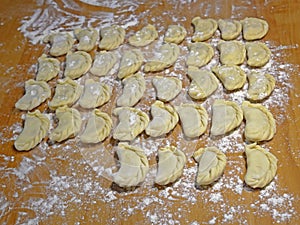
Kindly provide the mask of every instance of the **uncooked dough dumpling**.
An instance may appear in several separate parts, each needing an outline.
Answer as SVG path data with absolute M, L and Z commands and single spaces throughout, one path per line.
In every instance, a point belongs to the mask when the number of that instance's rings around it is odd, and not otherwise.
M 52 79 L 57 76 L 60 70 L 60 62 L 58 59 L 54 58 L 47 57 L 47 55 L 46 54 L 42 54 L 42 56 L 38 58 L 38 69 L 36 77 L 37 82 L 38 81 L 46 81 L 46 82 Z
M 169 25 L 167 30 L 164 36 L 164 41 L 170 43 L 180 44 L 185 38 L 187 34 L 187 33 L 186 29 L 182 26 L 178 25 Z
M 221 37 L 222 39 L 227 41 L 228 40 L 232 40 L 237 38 L 240 34 L 242 30 L 242 23 L 241 25 L 240 21 L 227 19 L 226 20 L 222 19 L 219 19 L 218 22 L 218 26 L 221 32 Z
M 257 72 L 253 71 L 247 75 L 249 85 L 247 93 L 247 98 L 251 101 L 260 101 L 266 98 L 271 94 L 275 87 L 276 80 L 275 79 L 272 75 L 268 74 L 264 74 Z
M 56 33 L 52 33 L 44 37 L 43 41 L 46 43 L 50 43 L 51 44 L 50 51 L 50 55 L 55 56 L 55 57 L 64 55 L 68 53 L 72 47 L 75 41 L 75 40 L 69 33 L 65 32 L 60 32 Z
M 134 140 L 137 136 L 143 132 L 148 125 L 149 121 L 149 118 L 147 114 L 140 110 L 135 108 L 129 107 L 119 107 L 115 109 L 114 108 L 113 114 L 118 117 L 119 121 L 118 125 L 114 128 L 113 138 L 117 140 L 124 141 L 130 141 Z
M 272 181 L 276 174 L 277 170 L 277 158 L 271 153 L 266 150 L 255 143 L 248 145 L 246 145 L 246 151 L 247 167 L 247 171 L 245 176 L 245 180 L 246 184 L 253 188 L 263 188 L 269 184 Z
M 194 19 L 193 17 L 192 23 L 194 27 L 194 33 L 192 37 L 192 41 L 197 42 L 201 42 L 207 40 L 212 37 L 216 30 L 217 30 L 218 26 L 217 22 L 213 19 L 207 18 L 209 19 L 203 19 L 199 17 L 195 17 Z
M 158 99 L 164 102 L 167 102 L 172 100 L 173 99 L 181 92 L 182 88 L 182 81 L 175 77 L 170 77 L 156 76 L 152 79 L 152 83 L 156 91 L 156 95 Z
M 61 142 L 69 138 L 76 136 L 79 132 L 81 127 L 82 121 L 79 111 L 73 108 L 68 108 L 67 106 L 63 106 L 56 109 L 55 113 L 58 120 L 59 121 L 57 126 L 51 133 L 49 137 L 51 141 L 60 142 Z
M 202 69 L 200 69 L 196 67 L 190 66 L 188 69 L 187 73 L 190 78 L 191 78 L 191 82 L 188 93 L 192 98 L 197 100 L 204 99 L 211 95 L 218 87 L 218 83 L 219 84 L 218 80 L 214 75 L 214 74 L 209 71 Z
M 173 65 L 176 61 L 180 53 L 180 49 L 177 44 L 171 43 L 166 43 L 168 44 L 163 44 L 160 48 L 158 52 L 156 52 L 156 56 L 152 59 L 145 63 L 144 67 L 144 71 L 147 72 L 156 72 L 161 71 Z
M 223 65 L 221 66 L 213 67 L 212 70 L 216 75 L 222 83 L 225 88 L 229 91 L 231 91 L 239 89 L 243 87 L 245 83 L 247 78 L 246 74 L 239 66 L 231 65 Z
M 158 38 L 158 33 L 156 29 L 153 25 L 149 24 L 148 24 L 140 30 L 131 36 L 130 36 L 128 40 L 130 45 L 137 47 L 142 47 L 147 45 L 151 43 L 156 39 Z
M 92 112 L 91 116 L 89 118 L 86 126 L 85 129 L 80 137 L 81 142 L 86 143 L 98 143 L 104 140 L 110 134 L 112 127 L 112 120 L 108 114 L 100 111 L 99 109 L 94 109 Z
M 179 120 L 178 114 L 177 113 L 173 107 L 169 105 L 165 105 L 163 102 L 156 100 L 151 106 L 151 111 L 152 119 L 146 129 L 146 134 L 152 137 L 158 137 L 164 135 L 168 133 L 175 127 Z
M 168 147 L 160 148 L 158 151 L 158 169 L 157 174 L 154 182 L 160 185 L 166 185 L 170 183 L 172 183 L 179 179 L 183 172 L 183 168 L 184 168 L 186 162 L 186 158 L 185 154 L 174 146 L 170 146 Z
M 126 51 L 125 51 L 122 56 L 119 69 L 118 74 L 117 73 L 118 78 L 122 79 L 125 77 L 135 73 L 139 70 L 143 63 L 144 59 L 144 57 L 142 53 L 139 49 L 134 49 Z
M 271 57 L 271 52 L 270 50 L 264 43 L 260 42 L 249 42 L 244 46 L 246 47 L 247 55 L 247 63 L 249 66 L 256 67 L 261 67 L 268 63 Z
M 88 52 L 92 50 L 95 46 L 98 39 L 98 35 L 99 35 L 97 30 L 93 28 L 89 27 L 90 28 L 78 28 L 74 29 L 74 35 L 79 42 L 77 46 L 77 49 L 81 51 L 85 51 Z
M 43 114 L 38 110 L 35 110 L 37 111 L 27 113 L 26 116 L 23 130 L 22 131 L 15 141 L 14 145 L 17 151 L 28 151 L 38 145 L 42 140 L 46 136 L 50 126 L 50 121 L 47 116 Z
M 84 90 L 79 100 L 79 104 L 81 107 L 89 109 L 98 107 L 108 102 L 111 96 L 111 87 L 105 84 L 98 82 L 96 82 L 92 79 L 87 79 L 85 82 Z
M 93 75 L 100 76 L 104 76 L 108 74 L 116 63 L 117 63 L 118 59 L 118 58 L 114 52 L 102 51 L 98 52 L 97 52 L 91 68 L 90 67 L 90 71 Z
M 126 143 L 120 142 L 117 148 L 117 155 L 120 163 L 120 167 L 117 173 L 114 174 L 113 181 L 119 186 L 124 188 L 128 188 L 137 186 L 144 181 L 147 174 L 149 170 L 149 165 L 147 157 L 142 149 L 138 147 L 130 145 Z
M 243 112 L 240 107 L 237 103 L 231 101 L 227 101 L 222 99 L 218 99 L 213 103 L 212 110 L 212 118 L 211 135 L 215 136 L 222 135 L 223 135 L 229 132 L 238 127 L 241 123 L 243 119 Z
M 51 96 L 51 90 L 49 86 L 46 82 L 42 81 L 36 81 L 32 79 L 31 79 L 25 82 L 25 95 L 24 95 L 15 103 L 15 107 L 21 110 L 31 110 L 37 107 L 47 99 Z
M 197 104 L 185 103 L 177 107 L 175 107 L 180 119 L 181 125 L 184 133 L 186 137 L 193 138 L 201 136 L 206 130 L 208 125 L 208 115 L 206 109 L 200 105 Z
M 253 18 L 249 17 L 251 18 L 245 18 L 245 19 L 241 21 L 243 29 L 243 38 L 248 41 L 257 40 L 262 38 L 267 34 L 269 27 L 268 23 L 265 20 L 257 18 Z
M 73 79 L 79 78 L 80 77 L 90 69 L 92 63 L 92 59 L 90 55 L 86 52 L 82 51 L 79 51 L 72 53 L 73 52 L 69 52 L 66 57 L 66 65 L 64 73 L 64 76 Z
M 146 83 L 144 78 L 142 74 L 140 73 L 136 73 L 136 74 L 128 76 L 122 80 L 123 88 L 122 94 L 118 97 L 117 102 L 117 106 L 133 106 L 138 103 L 138 102 L 142 97 L 145 91 L 146 87 Z
M 100 31 L 101 39 L 99 44 L 99 48 L 101 49 L 108 50 L 112 50 L 117 48 L 124 42 L 125 36 L 125 30 L 121 27 L 117 25 L 111 25 L 113 26 L 106 27 L 101 29 Z
M 275 120 L 273 116 L 270 111 L 267 110 L 263 105 L 259 104 L 253 104 L 247 101 L 243 101 L 242 108 L 246 122 L 245 129 L 244 133 L 246 140 L 254 142 L 266 141 L 271 140 L 276 132 L 276 125 Z
M 199 186 L 206 186 L 211 184 L 220 178 L 224 171 L 227 161 L 225 154 L 215 147 L 208 147 L 204 148 L 201 148 L 194 152 L 193 156 L 196 161 L 197 163 L 198 161 L 198 168 L 196 180 L 196 185 Z
M 243 63 L 245 59 L 246 55 L 246 50 L 244 44 L 241 42 L 237 41 L 233 40 L 235 41 L 221 41 L 219 42 L 217 47 L 220 52 L 220 60 L 222 64 L 229 65 L 239 65 Z
M 211 45 L 208 44 L 203 42 L 195 42 L 197 43 L 192 43 L 188 45 L 189 51 L 189 53 L 187 57 L 186 64 L 189 66 L 201 67 L 209 63 L 214 55 L 214 51 Z

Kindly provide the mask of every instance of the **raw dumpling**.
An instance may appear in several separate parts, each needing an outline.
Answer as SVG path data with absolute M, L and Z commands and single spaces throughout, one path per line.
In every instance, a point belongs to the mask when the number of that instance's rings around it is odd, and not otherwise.
M 149 165 L 147 157 L 142 149 L 138 147 L 132 146 L 126 143 L 120 142 L 117 148 L 117 153 L 120 164 L 120 167 L 117 173 L 114 174 L 114 182 L 119 186 L 125 188 L 134 187 L 138 185 L 143 182 L 149 169 Z
M 213 67 L 212 70 L 220 80 L 225 88 L 229 91 L 231 91 L 239 89 L 243 87 L 245 83 L 247 78 L 246 74 L 239 66 L 231 65 L 222 65 L 224 66 Z
M 33 148 L 40 143 L 43 138 L 45 138 L 50 126 L 50 121 L 47 116 L 43 114 L 38 110 L 37 110 L 33 112 L 28 112 L 26 116 L 23 130 L 17 138 L 14 144 L 16 150 L 21 151 L 27 151 Z
M 32 79 L 31 79 L 25 82 L 25 95 L 24 95 L 15 103 L 15 107 L 21 110 L 31 110 L 35 108 L 45 101 L 51 96 L 51 90 L 49 86 L 46 82 L 42 81 L 36 81 Z
M 277 158 L 271 153 L 266 150 L 255 143 L 246 146 L 247 171 L 245 176 L 245 180 L 246 184 L 253 188 L 262 188 L 269 184 L 273 179 L 276 174 L 277 168 Z
M 98 35 L 99 35 L 97 30 L 93 28 L 78 28 L 74 30 L 74 35 L 79 42 L 77 46 L 77 49 L 81 51 L 85 51 L 88 52 L 92 50 L 95 46 L 98 39 Z
M 139 70 L 143 63 L 144 59 L 144 57 L 141 51 L 137 49 L 133 49 L 131 50 L 125 51 L 122 56 L 119 69 L 118 74 L 117 73 L 118 78 L 122 79 L 127 76 L 133 74 Z
M 217 30 L 218 26 L 217 22 L 213 19 L 202 19 L 199 17 L 195 17 L 194 19 L 193 17 L 192 23 L 194 27 L 194 34 L 192 37 L 192 41 L 197 42 L 201 42 L 207 40 L 212 37 L 216 30 Z
M 158 169 L 157 174 L 154 182 L 160 185 L 166 185 L 174 182 L 182 175 L 184 166 L 186 162 L 186 158 L 185 154 L 174 146 L 169 146 L 171 147 L 166 147 L 158 149 Z
M 94 109 L 91 115 L 88 120 L 87 124 L 84 131 L 80 137 L 81 142 L 86 143 L 98 143 L 102 141 L 110 134 L 112 127 L 112 120 L 109 115 L 103 112 L 102 112 L 98 109 Z
M 227 20 L 219 19 L 218 22 L 218 26 L 221 32 L 221 38 L 224 40 L 232 40 L 237 38 L 240 34 L 242 30 L 242 23 L 241 25 L 240 21 L 234 20 Z
M 142 97 L 145 91 L 146 87 L 145 79 L 144 78 L 141 74 L 142 73 L 136 73 L 136 74 L 128 76 L 122 80 L 123 86 L 123 90 L 122 94 L 118 97 L 117 102 L 117 106 L 133 106 L 138 103 L 138 102 Z
M 147 72 L 156 72 L 161 71 L 173 65 L 176 61 L 180 53 L 180 49 L 179 49 L 178 45 L 177 45 L 173 43 L 168 43 L 162 45 L 159 50 L 156 54 L 156 56 L 144 65 L 144 71 Z
M 118 58 L 115 53 L 111 52 L 103 51 L 101 51 L 96 53 L 95 58 L 93 62 L 93 64 L 90 70 L 90 71 L 93 75 L 100 76 L 104 76 L 108 74 L 108 73 L 113 67 L 117 62 Z
M 135 139 L 139 134 L 143 132 L 148 125 L 149 121 L 149 118 L 147 114 L 138 109 L 129 107 L 119 107 L 114 110 L 113 114 L 119 118 L 119 122 L 115 129 L 114 128 L 113 138 L 117 140 L 124 141 L 131 141 Z
M 179 119 L 177 113 L 173 107 L 169 105 L 165 105 L 163 102 L 159 101 L 154 101 L 156 102 L 151 105 L 151 111 L 152 119 L 149 124 L 145 131 L 146 131 L 146 134 L 152 137 L 158 137 L 164 135 L 168 133 L 175 127 L 178 122 Z
M 263 43 L 259 42 L 249 42 L 244 46 L 246 47 L 247 55 L 247 63 L 249 66 L 256 67 L 261 67 L 265 65 L 270 60 L 271 56 L 271 52 L 269 48 Z
M 109 101 L 109 100 L 111 96 L 111 90 L 110 86 L 107 85 L 99 82 L 95 82 L 93 79 L 87 79 L 85 82 L 84 90 L 79 100 L 79 104 L 81 107 L 89 109 L 98 107 Z
M 169 77 L 157 76 L 152 79 L 152 83 L 156 91 L 156 95 L 158 99 L 162 101 L 167 102 L 173 99 L 181 92 L 182 88 L 182 81 L 175 77 Z
M 72 53 L 73 52 L 69 52 L 66 57 L 66 65 L 64 73 L 64 76 L 73 79 L 79 78 L 80 77 L 90 69 L 92 63 L 92 59 L 90 55 L 87 53 L 83 51 L 79 51 Z
M 80 85 L 76 82 L 67 77 L 66 79 L 60 80 L 57 81 L 57 85 L 55 91 L 55 93 L 52 99 L 48 104 L 49 108 L 53 110 L 61 106 L 65 105 L 70 106 L 74 104 L 79 98 L 82 92 L 82 89 Z
M 208 44 L 203 42 L 198 42 L 196 43 L 192 43 L 188 45 L 189 51 L 189 53 L 187 57 L 186 64 L 189 66 L 201 67 L 205 65 L 210 62 L 210 61 L 214 55 L 214 51 L 211 45 Z
M 60 32 L 62 33 L 52 33 L 46 36 L 45 37 L 43 40 L 46 44 L 47 43 L 49 42 L 51 45 L 50 51 L 50 55 L 55 56 L 55 57 L 67 54 L 72 47 L 75 41 L 75 39 L 68 33 Z
M 202 69 L 198 69 L 197 67 L 189 66 L 187 72 L 192 81 L 191 82 L 188 93 L 193 99 L 204 99 L 211 95 L 218 87 L 219 82 L 218 81 L 214 74 L 209 71 Z
M 239 106 L 234 102 L 230 101 L 226 101 L 222 99 L 217 99 L 214 103 L 212 107 L 212 118 L 211 135 L 215 136 L 219 135 L 223 135 L 231 131 L 240 125 L 243 119 L 243 112 Z
M 271 140 L 276 132 L 276 124 L 272 114 L 262 105 L 260 104 L 252 104 L 248 101 L 244 101 L 242 105 L 242 108 L 246 122 L 244 134 L 246 139 L 249 141 L 256 142 Z
M 60 142 L 77 135 L 77 133 L 79 133 L 81 127 L 82 121 L 79 111 L 73 108 L 68 108 L 67 106 L 63 106 L 56 109 L 55 114 L 56 112 L 56 117 L 59 121 L 57 126 L 52 132 L 49 137 L 51 141 Z
M 252 72 L 248 74 L 248 79 L 249 85 L 247 93 L 247 98 L 252 101 L 260 101 L 264 99 L 270 95 L 274 89 L 275 87 L 275 83 L 276 83 L 275 79 L 272 75 L 268 74 L 264 74 L 253 71 Z
M 246 54 L 245 45 L 238 41 L 220 41 L 217 47 L 220 52 L 220 60 L 222 64 L 229 65 L 239 65 L 243 63 L 245 59 Z
M 184 133 L 186 137 L 193 138 L 201 136 L 206 130 L 208 125 L 208 115 L 206 109 L 200 105 L 194 104 L 184 103 L 186 104 L 181 104 L 180 106 L 176 107 L 176 112 L 177 110 L 180 119 L 182 128 Z
M 164 37 L 164 41 L 170 43 L 180 44 L 183 41 L 187 34 L 187 32 L 185 28 L 179 25 L 169 25 Z
M 215 181 L 219 179 L 223 173 L 226 165 L 227 160 L 225 154 L 218 149 L 214 147 L 208 147 L 204 148 L 201 148 L 196 151 L 193 155 L 194 159 L 198 162 L 198 168 L 196 180 L 196 185 L 199 186 L 206 186 L 211 184 Z
M 101 49 L 108 50 L 112 50 L 117 48 L 124 42 L 125 34 L 125 30 L 121 27 L 117 25 L 111 25 L 113 26 L 102 28 L 100 31 L 101 39 L 99 44 L 99 48 Z
M 148 25 L 144 27 L 140 30 L 135 33 L 134 35 L 130 36 L 128 40 L 130 45 L 138 47 L 142 47 L 147 45 L 151 43 L 156 39 L 158 38 L 158 33 L 156 29 L 153 25 L 149 24 Z
M 46 82 L 52 79 L 57 76 L 60 70 L 60 62 L 58 59 L 54 58 L 48 58 L 46 54 L 43 54 L 42 56 L 38 58 L 38 69 L 36 77 L 37 82 L 38 81 L 46 81 Z
M 269 27 L 268 23 L 264 20 L 257 18 L 245 18 L 245 19 L 241 21 L 243 28 L 243 37 L 244 39 L 249 41 L 261 39 L 262 38 L 267 34 Z

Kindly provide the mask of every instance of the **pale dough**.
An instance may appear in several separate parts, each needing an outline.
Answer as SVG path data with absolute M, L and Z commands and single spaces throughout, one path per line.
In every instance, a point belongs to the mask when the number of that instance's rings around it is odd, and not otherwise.
M 218 26 L 217 22 L 213 19 L 207 18 L 209 19 L 203 19 L 199 17 L 195 17 L 192 21 L 192 25 L 194 26 L 194 33 L 192 37 L 192 41 L 197 42 L 201 42 L 207 40 L 212 37 L 216 30 L 217 30 Z
M 36 81 L 32 79 L 31 79 L 25 82 L 25 94 L 15 103 L 15 107 L 21 110 L 31 110 L 37 107 L 47 99 L 51 96 L 51 90 L 49 85 L 44 81 Z
M 214 51 L 211 45 L 203 42 L 195 42 L 197 43 L 192 43 L 188 45 L 189 51 L 189 53 L 186 60 L 186 64 L 189 66 L 192 66 L 201 67 L 209 63 L 214 55 Z
M 61 32 L 59 33 L 52 33 L 44 37 L 43 41 L 46 43 L 48 43 L 48 41 L 51 45 L 50 50 L 50 55 L 57 57 L 58 56 L 64 55 L 68 53 L 72 47 L 75 41 L 75 40 L 69 33 L 65 32 Z
M 58 59 L 54 58 L 48 58 L 46 54 L 42 54 L 42 56 L 38 58 L 38 69 L 36 77 L 37 82 L 38 81 L 48 81 L 52 79 L 57 76 L 60 70 L 60 62 Z
M 139 70 L 143 63 L 144 59 L 144 57 L 142 53 L 139 49 L 131 49 L 133 50 L 128 50 L 123 53 L 120 64 L 119 70 L 117 75 L 119 79 L 123 79 L 123 78 L 132 74 L 133 74 Z
M 247 63 L 249 66 L 256 67 L 261 67 L 268 63 L 271 57 L 271 52 L 270 50 L 264 43 L 260 42 L 247 42 L 245 46 L 247 54 Z
M 89 52 L 90 51 L 94 48 L 98 39 L 98 36 L 99 34 L 97 30 L 93 28 L 78 28 L 74 29 L 74 35 L 79 42 L 77 46 L 77 50 Z
M 240 34 L 242 30 L 242 25 L 240 21 L 227 19 L 219 19 L 218 22 L 218 26 L 221 32 L 221 38 L 224 40 L 232 40 L 237 38 Z
M 158 38 L 158 33 L 156 29 L 153 25 L 149 24 L 138 31 L 133 35 L 128 38 L 129 44 L 136 47 L 142 47 L 147 45 L 151 43 L 156 39 Z
M 152 79 L 152 83 L 156 91 L 156 95 L 158 99 L 162 101 L 167 102 L 173 99 L 181 92 L 182 88 L 182 81 L 175 77 L 170 77 L 156 76 Z
M 158 151 L 158 169 L 157 174 L 154 182 L 160 185 L 166 185 L 174 182 L 179 179 L 183 172 L 183 168 L 184 168 L 186 162 L 186 158 L 185 154 L 174 146 L 170 146 L 168 147 L 160 148 Z
M 21 151 L 27 151 L 33 148 L 38 145 L 41 141 L 46 136 L 50 126 L 50 121 L 47 116 L 43 114 L 38 110 L 35 110 L 37 111 L 27 113 L 26 116 L 23 130 L 17 138 L 14 143 L 16 150 Z
M 101 49 L 108 50 L 112 50 L 117 48 L 124 42 L 125 36 L 125 30 L 121 27 L 117 25 L 111 25 L 113 26 L 106 27 L 101 29 L 100 31 L 101 39 L 99 44 L 99 48 Z
M 92 59 L 90 55 L 86 52 L 82 51 L 78 51 L 74 52 L 69 52 L 66 57 L 66 65 L 64 73 L 64 76 L 73 79 L 79 78 L 80 77 L 87 72 L 90 68 L 92 63 Z
M 220 61 L 222 64 L 229 65 L 239 65 L 243 63 L 245 59 L 246 55 L 246 50 L 244 44 L 241 42 L 237 41 L 233 40 L 235 41 L 221 41 L 219 42 L 217 47 L 220 52 Z
M 245 18 L 245 19 L 241 21 L 243 28 L 243 38 L 248 41 L 257 40 L 262 38 L 267 34 L 269 27 L 268 23 L 264 20 L 263 19 L 255 18 L 249 17 L 251 18 Z
M 97 52 L 91 68 L 90 67 L 90 72 L 94 75 L 99 76 L 103 76 L 107 75 L 110 70 L 111 72 L 111 70 L 116 63 L 117 63 L 118 59 L 117 55 L 114 52 L 100 51 L 101 52 Z
M 182 26 L 178 25 L 169 25 L 166 32 L 165 31 L 164 40 L 165 42 L 179 44 L 184 40 L 187 34 L 187 33 L 186 29 Z

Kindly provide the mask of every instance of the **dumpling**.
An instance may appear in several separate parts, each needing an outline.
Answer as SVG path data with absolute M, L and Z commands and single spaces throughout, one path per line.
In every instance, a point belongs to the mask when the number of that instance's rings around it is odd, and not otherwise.
M 218 83 L 218 79 L 214 76 L 214 74 L 209 71 L 202 69 L 200 69 L 196 67 L 190 66 L 188 69 L 187 73 L 190 78 L 191 78 L 191 83 L 189 88 L 188 93 L 193 99 L 204 99 L 211 95 L 218 87 L 219 81 Z
M 215 147 L 208 147 L 204 148 L 201 148 L 194 152 L 193 156 L 196 161 L 197 163 L 198 161 L 198 168 L 196 180 L 196 185 L 199 186 L 206 186 L 211 184 L 220 178 L 224 171 L 227 161 L 225 154 Z
M 75 41 L 75 40 L 69 33 L 63 32 L 59 32 L 57 33 L 52 33 L 44 37 L 43 41 L 46 43 L 48 43 L 48 41 L 51 45 L 50 50 L 50 55 L 57 57 L 58 56 L 64 55 L 68 53 L 72 47 Z
M 85 51 L 88 52 L 92 50 L 95 46 L 98 39 L 98 35 L 99 35 L 97 30 L 93 28 L 89 27 L 90 28 L 78 28 L 74 29 L 74 35 L 79 42 L 77 46 L 77 49 L 81 51 Z
M 169 25 L 167 30 L 164 36 L 164 41 L 170 43 L 180 44 L 185 38 L 187 34 L 187 33 L 186 29 L 182 26 L 178 25 Z
M 275 83 L 276 83 L 275 79 L 272 75 L 268 74 L 264 74 L 253 71 L 247 75 L 249 84 L 247 94 L 247 98 L 251 101 L 260 101 L 266 98 L 271 94 L 275 87 Z
M 83 51 L 79 51 L 72 53 L 73 52 L 69 52 L 66 57 L 66 65 L 64 73 L 64 76 L 73 79 L 79 78 L 80 77 L 90 69 L 92 63 L 92 59 L 90 55 L 87 53 Z
M 269 27 L 268 23 L 264 20 L 263 19 L 255 18 L 249 17 L 251 18 L 245 18 L 245 19 L 241 21 L 243 29 L 243 38 L 248 41 L 257 40 L 262 38 L 267 34 Z
M 109 115 L 103 112 L 102 112 L 98 109 L 94 109 L 92 112 L 91 116 L 89 118 L 86 126 L 85 129 L 80 137 L 81 142 L 86 143 L 98 143 L 104 140 L 110 134 L 112 127 L 112 120 Z
M 147 72 L 156 72 L 161 71 L 173 65 L 176 61 L 180 53 L 180 49 L 177 44 L 172 43 L 168 43 L 162 45 L 154 58 L 145 63 L 144 67 L 144 71 Z
M 272 181 L 276 174 L 277 168 L 277 158 L 271 153 L 266 150 L 255 143 L 248 145 L 246 145 L 246 151 L 247 167 L 247 171 L 244 179 L 245 179 L 246 184 L 253 188 L 263 188 L 267 185 Z
M 152 119 L 146 129 L 146 134 L 152 137 L 158 137 L 164 135 L 168 133 L 175 127 L 179 120 L 177 113 L 173 107 L 169 105 L 165 105 L 163 102 L 159 101 L 155 101 L 151 106 L 151 111 Z
M 212 118 L 211 135 L 215 136 L 219 135 L 223 135 L 231 131 L 240 125 L 243 119 L 243 112 L 240 107 L 237 103 L 231 101 L 227 101 L 222 99 L 219 99 L 214 101 L 212 108 Z
M 192 37 L 192 41 L 197 42 L 201 42 L 207 40 L 212 37 L 216 30 L 217 30 L 218 26 L 217 22 L 213 19 L 203 19 L 199 17 L 195 17 L 192 21 L 192 25 L 194 26 L 194 33 Z
M 42 56 L 38 58 L 38 69 L 36 77 L 37 82 L 38 81 L 46 81 L 46 82 L 52 79 L 57 76 L 60 70 L 60 62 L 58 59 L 54 58 L 47 57 L 46 53 L 45 55 L 44 53 Z
M 48 99 L 51 95 L 51 90 L 49 86 L 46 82 L 42 81 L 36 81 L 32 79 L 31 79 L 25 82 L 25 94 L 15 103 L 15 107 L 21 110 L 31 110 L 35 108 Z
M 156 29 L 153 25 L 149 24 L 148 25 L 144 27 L 133 35 L 128 38 L 129 44 L 136 47 L 142 47 L 147 45 L 151 43 L 156 39 L 158 38 L 158 33 Z
M 181 92 L 182 88 L 182 81 L 175 77 L 170 77 L 156 76 L 152 79 L 152 83 L 156 91 L 156 95 L 158 99 L 164 102 L 167 102 L 173 99 Z
M 201 67 L 209 63 L 214 55 L 214 51 L 211 45 L 208 44 L 203 42 L 195 42 L 197 43 L 192 43 L 188 45 L 189 51 L 189 53 L 187 57 L 186 64 L 189 66 Z
M 138 102 L 142 97 L 145 91 L 146 87 L 146 83 L 144 77 L 140 74 L 142 73 L 136 73 L 136 74 L 128 76 L 122 80 L 123 86 L 123 90 L 122 94 L 118 97 L 117 102 L 117 106 L 133 106 L 138 103 Z
M 90 71 L 93 75 L 100 76 L 104 76 L 108 74 L 108 73 L 113 67 L 117 62 L 118 58 L 114 52 L 100 51 L 101 52 L 97 52 L 91 68 L 90 67 Z
M 184 166 L 186 162 L 186 158 L 185 154 L 174 146 L 170 146 L 168 147 L 160 148 L 158 151 L 158 169 L 157 174 L 154 182 L 160 185 L 167 185 L 167 184 L 175 182 L 182 175 Z
M 229 65 L 239 65 L 243 63 L 245 59 L 246 55 L 246 52 L 244 44 L 238 41 L 234 41 L 223 41 L 219 42 L 217 47 L 220 52 L 220 60 L 222 64 Z
M 80 85 L 76 82 L 67 77 L 68 78 L 66 78 L 62 80 L 58 80 L 56 86 L 55 93 L 52 99 L 48 104 L 49 108 L 53 110 L 61 106 L 65 105 L 70 106 L 74 104 L 79 98 L 82 92 L 82 89 Z
M 149 121 L 149 118 L 147 114 L 138 109 L 129 107 L 119 107 L 114 109 L 113 114 L 118 117 L 119 121 L 118 125 L 114 128 L 113 138 L 117 140 L 124 141 L 131 141 L 135 139 L 139 134 L 143 132 L 148 125 Z
M 100 31 L 101 39 L 99 44 L 99 48 L 101 49 L 108 50 L 112 50 L 117 48 L 124 42 L 125 36 L 125 30 L 121 27 L 117 25 L 111 25 L 113 26 L 106 27 L 101 29 Z
M 239 89 L 243 87 L 245 83 L 247 78 L 246 74 L 239 66 L 231 65 L 222 65 L 224 66 L 213 67 L 212 70 L 216 75 L 222 83 L 225 88 L 229 91 L 231 91 Z
M 43 114 L 38 110 L 35 110 L 37 111 L 27 113 L 26 116 L 23 130 L 17 138 L 14 143 L 16 150 L 21 151 L 27 151 L 33 148 L 39 144 L 42 140 L 46 136 L 50 126 L 50 121 L 47 116 Z
M 221 32 L 221 38 L 224 40 L 232 40 L 237 38 L 240 34 L 242 30 L 242 24 L 239 22 L 241 21 L 233 20 L 226 19 L 228 20 L 220 19 L 218 21 L 218 26 Z
M 49 137 L 51 141 L 60 142 L 61 142 L 69 138 L 76 136 L 79 132 L 81 127 L 82 121 L 79 111 L 73 108 L 68 108 L 67 106 L 63 106 L 56 109 L 55 113 L 58 120 L 59 121 L 57 126 L 51 133 Z
M 139 70 L 143 63 L 144 59 L 144 57 L 141 51 L 137 49 L 133 49 L 131 50 L 125 51 L 122 56 L 118 73 L 117 75 L 119 79 L 123 79 L 125 77 L 135 73 Z
M 149 165 L 147 157 L 142 149 L 138 147 L 130 145 L 126 143 L 120 142 L 118 145 L 116 152 L 119 160 L 120 166 L 118 172 L 114 174 L 113 181 L 119 186 L 125 188 L 133 187 L 137 186 L 144 181 L 147 174 L 149 170 Z
M 249 66 L 256 67 L 261 67 L 265 65 L 270 60 L 271 56 L 271 52 L 269 48 L 263 43 L 259 42 L 249 42 L 244 46 L 246 47 L 247 55 L 247 63 Z
M 99 82 L 96 82 L 92 79 L 87 79 L 85 82 L 84 90 L 79 100 L 79 104 L 81 107 L 89 109 L 98 107 L 108 102 L 111 96 L 111 90 L 110 86 L 107 85 Z
M 181 104 L 180 106 L 176 107 L 176 112 L 177 110 L 180 119 L 182 128 L 184 133 L 186 137 L 193 138 L 201 136 L 206 130 L 208 125 L 208 115 L 206 109 L 200 105 L 188 103 L 184 103 L 186 104 Z
M 263 105 L 259 104 L 252 104 L 248 101 L 244 101 L 242 105 L 242 108 L 246 122 L 244 133 L 246 140 L 254 142 L 266 141 L 272 139 L 274 135 L 276 132 L 276 124 L 273 116 Z

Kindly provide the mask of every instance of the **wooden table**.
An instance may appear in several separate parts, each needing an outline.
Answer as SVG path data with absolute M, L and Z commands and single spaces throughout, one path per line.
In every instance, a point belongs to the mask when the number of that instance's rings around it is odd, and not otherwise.
M 300 185 L 299 181 L 300 133 L 300 91 L 299 66 L 300 62 L 299 1 L 236 1 L 232 0 L 220 1 L 154 1 L 111 1 L 102 1 L 102 7 L 90 4 L 98 1 L 60 0 L 12 0 L 2 0 L 0 6 L 0 107 L 0 224 L 252 224 L 299 224 L 300 205 L 299 201 Z M 43 43 L 33 43 L 42 32 L 59 29 L 71 31 L 75 26 L 85 26 L 90 25 L 98 28 L 113 23 L 125 26 L 128 36 L 148 23 L 155 25 L 161 37 L 169 24 L 180 24 L 187 28 L 189 38 L 193 32 L 191 21 L 196 16 L 219 19 L 224 18 L 242 19 L 246 17 L 255 17 L 264 18 L 270 24 L 270 30 L 264 40 L 272 50 L 272 64 L 268 69 L 277 79 L 277 90 L 278 101 L 274 99 L 267 104 L 277 120 L 277 132 L 273 140 L 264 144 L 278 159 L 278 170 L 276 178 L 265 190 L 253 190 L 243 184 L 246 166 L 242 149 L 243 141 L 239 135 L 215 141 L 220 147 L 223 143 L 228 162 L 223 176 L 216 184 L 203 191 L 194 187 L 196 164 L 190 156 L 196 147 L 214 143 L 209 137 L 208 131 L 200 140 L 174 140 L 180 136 L 181 129 L 179 124 L 167 139 L 159 140 L 161 144 L 178 144 L 187 153 L 188 161 L 183 177 L 176 183 L 162 189 L 153 185 L 155 174 L 155 153 L 159 145 L 154 141 L 142 145 L 146 148 L 152 169 L 144 184 L 133 191 L 118 192 L 109 178 L 109 169 L 114 161 L 112 150 L 97 146 L 84 146 L 75 139 L 59 144 L 51 144 L 45 140 L 30 152 L 18 152 L 13 149 L 13 142 L 22 129 L 22 118 L 25 114 L 14 107 L 15 102 L 24 94 L 24 81 L 35 77 L 37 58 L 49 48 Z M 170 68 L 166 74 L 176 73 L 183 81 L 185 85 L 189 82 L 183 68 Z M 114 100 L 119 91 L 116 87 L 112 100 L 104 109 L 110 112 L 115 103 Z M 45 103 L 38 109 L 52 115 Z M 99 172 L 102 166 L 107 169 L 107 176 L 102 176 Z M 106 143 L 111 148 L 116 142 Z M 217 33 L 213 41 L 219 40 Z M 239 140 L 239 144 L 229 142 Z M 149 106 L 152 100 L 144 103 Z

